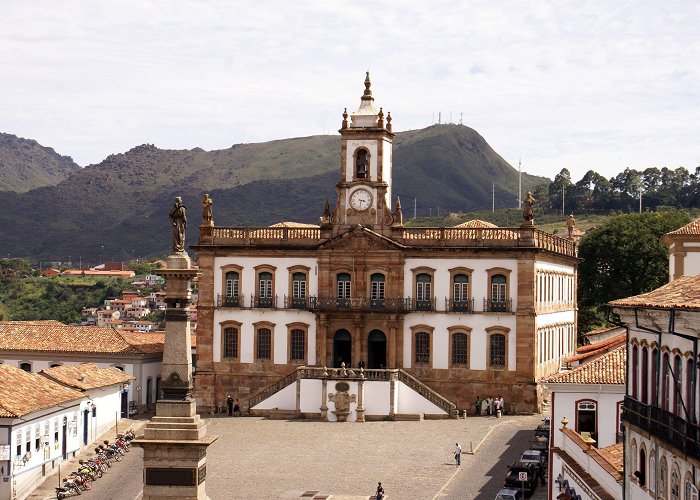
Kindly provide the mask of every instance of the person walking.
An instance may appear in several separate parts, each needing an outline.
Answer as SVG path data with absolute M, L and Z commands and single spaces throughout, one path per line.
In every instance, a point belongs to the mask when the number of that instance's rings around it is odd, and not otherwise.
M 461 457 L 462 449 L 459 443 L 455 443 L 455 447 L 454 454 L 457 467 L 461 465 Z
M 376 500 L 382 500 L 384 497 L 384 490 L 381 482 L 378 482 L 378 486 L 377 487 L 375 496 Z
M 233 414 L 233 410 L 234 404 L 233 397 L 232 399 L 231 395 L 228 395 L 226 402 L 227 404 L 228 412 L 228 416 L 232 416 Z

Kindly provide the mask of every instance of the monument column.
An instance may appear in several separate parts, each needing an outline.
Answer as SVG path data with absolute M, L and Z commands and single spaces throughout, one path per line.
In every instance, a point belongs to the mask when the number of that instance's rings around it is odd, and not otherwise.
M 191 281 L 199 272 L 192 268 L 191 261 L 184 249 L 184 234 L 186 226 L 185 208 L 178 197 L 170 213 L 173 229 L 173 253 L 167 259 L 167 267 L 155 272 L 166 279 L 166 328 L 161 377 L 162 398 L 156 402 L 156 416 L 145 426 L 143 438 L 132 441 L 144 449 L 143 500 L 158 499 L 208 499 L 205 488 L 206 468 L 206 448 L 217 439 L 212 436 L 206 436 L 206 425 L 196 413 L 196 404 L 192 396 L 193 387 L 191 357 L 190 307 L 191 303 Z

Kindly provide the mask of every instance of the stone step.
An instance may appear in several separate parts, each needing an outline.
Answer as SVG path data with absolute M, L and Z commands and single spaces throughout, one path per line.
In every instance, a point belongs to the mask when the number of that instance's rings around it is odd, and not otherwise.
M 163 421 L 154 422 L 152 421 L 147 424 L 146 428 L 163 429 L 171 429 L 186 430 L 197 429 L 203 426 L 202 422 L 191 423 Z
M 155 416 L 151 418 L 151 422 L 163 422 L 184 423 L 194 423 L 202 421 L 198 414 L 193 417 L 171 417 Z
M 394 417 L 395 422 L 396 421 L 420 421 L 424 420 L 424 415 L 423 413 L 415 414 L 400 414 L 396 413 Z

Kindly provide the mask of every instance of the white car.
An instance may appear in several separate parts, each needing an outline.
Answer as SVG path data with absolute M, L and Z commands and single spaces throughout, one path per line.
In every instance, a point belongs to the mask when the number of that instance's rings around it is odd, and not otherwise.
M 520 490 L 505 488 L 500 490 L 496 496 L 495 500 L 522 500 L 522 494 Z
M 543 453 L 539 450 L 527 450 L 523 452 L 523 453 L 520 459 L 521 462 L 533 463 L 537 465 L 544 465 L 545 457 Z

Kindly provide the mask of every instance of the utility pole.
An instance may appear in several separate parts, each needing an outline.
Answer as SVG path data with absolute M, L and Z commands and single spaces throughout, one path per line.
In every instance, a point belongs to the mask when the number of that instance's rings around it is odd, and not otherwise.
M 640 185 L 639 190 L 639 212 L 641 215 L 642 211 L 642 188 Z
M 438 124 L 441 124 L 441 110 L 438 114 Z
M 519 157 L 519 187 L 518 204 L 518 208 L 521 209 L 522 207 L 522 177 L 521 164 L 521 160 Z
M 463 125 L 463 112 L 460 112 L 460 123 L 458 124 Z
M 414 198 L 414 221 L 417 217 L 417 198 Z

